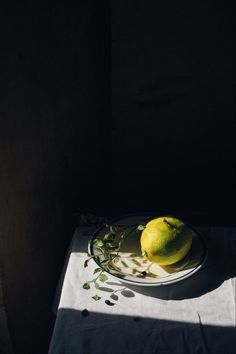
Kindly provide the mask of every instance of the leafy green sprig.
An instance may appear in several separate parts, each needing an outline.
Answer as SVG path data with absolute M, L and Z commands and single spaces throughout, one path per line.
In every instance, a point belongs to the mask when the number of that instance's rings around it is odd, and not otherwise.
M 101 265 L 101 268 L 95 268 L 93 274 L 94 278 L 86 281 L 83 285 L 83 289 L 90 290 L 92 283 L 96 289 L 100 289 L 101 285 L 100 283 L 104 283 L 108 280 L 108 276 L 104 272 L 106 271 L 115 270 L 114 263 L 118 262 L 120 257 L 120 250 L 123 243 L 128 236 L 134 231 L 139 232 L 144 230 L 145 225 L 141 224 L 129 225 L 121 225 L 117 226 L 113 225 L 106 225 L 107 231 L 102 238 L 96 238 L 93 240 L 93 244 L 100 253 L 95 255 L 88 254 L 88 258 L 85 260 L 84 265 L 85 269 L 87 267 L 90 260 L 93 259 L 99 264 Z M 91 297 L 96 301 L 100 300 L 101 296 L 95 295 Z

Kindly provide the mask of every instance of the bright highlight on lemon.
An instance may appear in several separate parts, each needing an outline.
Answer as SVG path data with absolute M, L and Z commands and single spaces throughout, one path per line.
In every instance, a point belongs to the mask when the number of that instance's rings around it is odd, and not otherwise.
M 177 262 L 184 258 L 190 250 L 192 242 L 192 232 L 189 228 L 183 221 L 179 219 L 174 217 L 167 216 L 165 217 L 159 217 L 152 220 L 148 222 L 145 228 L 142 232 L 140 241 L 141 245 L 142 254 L 150 261 L 156 263 L 160 265 L 169 265 Z

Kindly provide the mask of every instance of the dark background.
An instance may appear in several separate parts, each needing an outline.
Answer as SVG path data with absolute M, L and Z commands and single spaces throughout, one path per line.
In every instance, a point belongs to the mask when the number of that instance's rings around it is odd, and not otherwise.
M 233 92 L 234 76 L 233 47 L 233 14 L 231 2 L 216 1 L 213 7 L 210 1 L 191 3 L 184 1 L 176 2 L 170 1 L 154 3 L 137 1 L 114 1 L 112 8 L 112 97 L 113 151 L 114 187 L 130 209 L 169 210 L 186 215 L 192 219 L 194 215 L 198 214 L 196 222 L 209 218 L 209 223 L 230 222 L 235 198 L 234 185 L 234 101 Z
M 87 212 L 112 217 L 132 212 L 173 212 L 186 218 L 196 225 L 235 225 L 235 173 L 234 32 L 233 25 L 234 11 L 231 1 L 203 1 L 191 3 L 184 1 L 147 2 L 139 1 L 87 1 L 67 2 L 61 1 L 13 1 L 1 6 L 0 17 L 0 218 L 0 252 L 3 275 L 4 293 L 10 332 L 16 353 L 46 353 L 54 321 L 50 306 L 68 245 L 77 222 L 76 213 Z

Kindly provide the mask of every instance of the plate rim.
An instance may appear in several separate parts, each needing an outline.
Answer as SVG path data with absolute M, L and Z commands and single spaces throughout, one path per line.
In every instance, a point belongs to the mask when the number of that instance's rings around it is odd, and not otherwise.
M 98 266 L 105 272 L 115 279 L 127 284 L 141 286 L 149 287 L 166 286 L 175 283 L 179 282 L 195 274 L 198 270 L 202 268 L 205 263 L 208 256 L 208 251 L 205 240 L 196 228 L 188 222 L 187 223 L 184 219 L 172 214 L 166 213 L 165 215 L 164 213 L 154 216 L 148 214 L 144 215 L 144 213 L 136 214 L 129 214 L 123 215 L 115 218 L 109 219 L 107 223 L 104 223 L 95 230 L 93 234 L 88 243 L 88 253 L 93 255 L 93 241 L 101 230 L 103 230 L 104 226 L 108 223 L 112 224 L 120 221 L 123 219 L 143 217 L 150 218 L 167 217 L 167 216 L 179 218 L 194 232 L 201 241 L 204 252 L 201 260 L 199 264 L 188 273 L 183 275 L 176 279 L 173 279 L 168 281 L 155 283 L 156 282 L 149 283 L 140 281 L 138 282 L 134 280 L 128 279 L 123 278 L 115 275 L 105 269 L 93 258 L 94 263 Z

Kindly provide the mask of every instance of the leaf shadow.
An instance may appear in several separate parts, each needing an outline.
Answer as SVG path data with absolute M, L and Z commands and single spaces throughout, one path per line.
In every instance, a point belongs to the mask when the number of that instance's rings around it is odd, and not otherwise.
M 100 285 L 99 290 L 106 292 L 112 293 L 114 290 L 114 289 L 102 286 L 101 287 Z
M 125 297 L 130 298 L 135 297 L 135 293 L 134 292 L 130 290 L 125 289 L 121 291 L 121 294 Z
M 115 301 L 118 301 L 119 299 L 118 295 L 113 293 L 110 295 L 110 298 Z

